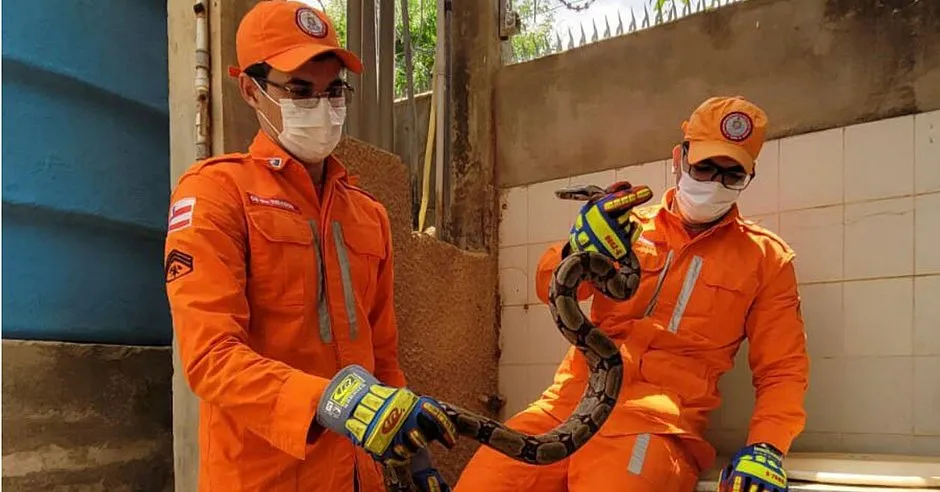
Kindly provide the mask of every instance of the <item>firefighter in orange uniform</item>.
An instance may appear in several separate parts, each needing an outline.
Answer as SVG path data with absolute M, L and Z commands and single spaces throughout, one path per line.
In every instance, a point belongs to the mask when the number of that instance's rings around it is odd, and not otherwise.
M 631 219 L 642 228 L 637 238 L 602 206 L 618 197 L 618 191 L 582 207 L 568 242 L 550 247 L 538 264 L 536 283 L 539 298 L 546 302 L 552 269 L 571 251 L 594 250 L 618 259 L 606 243 L 632 244 L 643 270 L 639 291 L 630 301 L 617 303 L 601 295 L 593 295 L 592 321 L 620 343 L 625 363 L 624 386 L 613 414 L 594 438 L 567 460 L 549 466 L 534 466 L 515 461 L 482 447 L 463 471 L 456 492 L 606 492 L 692 492 L 700 473 L 713 465 L 716 451 L 703 437 L 710 412 L 719 406 L 718 380 L 731 366 L 742 341 L 747 339 L 756 398 L 747 444 L 721 473 L 721 490 L 780 491 L 788 489 L 782 458 L 805 424 L 803 399 L 807 386 L 808 360 L 792 251 L 781 238 L 741 217 L 734 201 L 755 175 L 755 161 L 765 140 L 766 114 L 755 105 L 739 97 L 708 98 L 683 124 L 684 140 L 672 150 L 676 187 L 667 190 L 660 204 L 633 210 Z M 551 429 L 569 416 L 583 392 L 589 374 L 583 354 L 571 348 L 556 373 L 553 383 L 534 404 L 508 420 L 509 426 L 535 435 Z M 592 296 L 592 286 L 584 284 L 578 294 L 582 300 Z
M 243 99 L 256 111 L 260 129 L 246 153 L 228 154 L 196 163 L 181 177 L 172 197 L 165 251 L 166 285 L 185 379 L 201 401 L 199 427 L 199 491 L 246 492 L 385 491 L 381 462 L 413 458 L 415 481 L 425 490 L 440 490 L 443 482 L 428 460 L 426 445 L 435 440 L 451 447 L 456 432 L 436 401 L 409 392 L 397 357 L 397 330 L 393 300 L 393 263 L 390 226 L 385 207 L 351 183 L 343 165 L 331 155 L 341 136 L 349 87 L 342 78 L 343 69 L 361 73 L 362 65 L 355 55 L 339 47 L 334 28 L 326 15 L 298 1 L 259 1 L 242 20 L 235 37 L 239 68 L 234 69 Z

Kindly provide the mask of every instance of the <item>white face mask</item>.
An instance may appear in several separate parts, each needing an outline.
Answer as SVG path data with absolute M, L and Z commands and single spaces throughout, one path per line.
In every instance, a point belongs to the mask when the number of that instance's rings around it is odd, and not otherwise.
M 714 221 L 728 212 L 740 194 L 740 190 L 732 190 L 725 187 L 719 181 L 711 181 L 705 182 L 697 181 L 689 176 L 687 172 L 681 172 L 676 197 L 681 215 L 693 224 L 704 224 Z
M 335 149 L 341 138 L 346 115 L 345 98 L 337 98 L 281 99 L 277 102 L 259 86 L 259 90 L 270 100 L 280 107 L 282 119 L 282 129 L 277 138 L 287 151 L 306 163 L 312 163 L 322 161 Z M 276 128 L 262 112 L 258 111 L 261 116 L 275 132 Z

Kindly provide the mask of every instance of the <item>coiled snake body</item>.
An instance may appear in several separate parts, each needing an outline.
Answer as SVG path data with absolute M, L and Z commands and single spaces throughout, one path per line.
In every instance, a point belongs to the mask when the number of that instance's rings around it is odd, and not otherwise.
M 540 435 L 528 435 L 514 430 L 497 421 L 445 402 L 441 402 L 446 414 L 454 423 L 459 434 L 473 439 L 511 458 L 531 464 L 546 465 L 567 458 L 594 436 L 612 412 L 622 385 L 623 363 L 618 347 L 610 338 L 594 325 L 581 309 L 577 297 L 577 289 L 582 282 L 590 280 L 598 291 L 615 300 L 627 300 L 635 294 L 640 282 L 640 265 L 631 247 L 618 268 L 608 257 L 596 252 L 575 252 L 564 258 L 554 270 L 549 291 L 549 307 L 556 325 L 564 337 L 584 354 L 590 370 L 588 384 L 578 405 L 568 419 L 555 428 Z M 556 195 L 561 199 L 593 200 L 603 195 L 606 191 L 594 186 L 568 188 L 557 191 Z M 648 200 L 652 195 L 648 193 L 637 201 L 637 205 Z

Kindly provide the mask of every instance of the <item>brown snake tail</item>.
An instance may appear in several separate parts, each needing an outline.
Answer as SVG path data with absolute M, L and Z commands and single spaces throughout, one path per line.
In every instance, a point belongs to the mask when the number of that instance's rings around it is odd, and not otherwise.
M 590 281 L 598 291 L 615 300 L 627 300 L 634 295 L 639 285 L 641 268 L 632 248 L 628 248 L 628 255 L 618 266 L 607 256 L 594 252 L 576 252 L 565 257 L 554 270 L 549 292 L 549 307 L 557 328 L 567 340 L 583 353 L 590 371 L 588 382 L 579 404 L 568 419 L 552 430 L 539 435 L 528 435 L 509 428 L 500 422 L 445 402 L 440 402 L 446 414 L 455 425 L 458 433 L 475 440 L 513 459 L 536 465 L 547 465 L 569 457 L 595 435 L 611 414 L 621 389 L 623 374 L 623 362 L 617 345 L 590 320 L 581 309 L 577 297 L 577 289 L 582 282 Z M 606 192 L 597 186 L 569 187 L 555 193 L 561 199 L 591 200 Z M 640 189 L 646 189 L 645 199 L 637 199 L 637 206 L 652 197 L 647 186 L 631 187 L 634 192 Z M 390 490 L 408 490 L 406 486 L 398 489 L 390 486 Z M 637 227 L 632 221 L 628 227 Z M 617 183 L 629 187 L 629 183 Z

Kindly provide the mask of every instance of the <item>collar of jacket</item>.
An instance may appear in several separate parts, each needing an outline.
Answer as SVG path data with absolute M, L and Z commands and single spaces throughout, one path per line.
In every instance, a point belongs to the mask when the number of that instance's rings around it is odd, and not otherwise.
M 682 218 L 676 213 L 672 211 L 675 203 L 676 188 L 672 187 L 666 190 L 659 205 L 654 207 L 654 211 L 652 223 L 644 228 L 643 237 L 655 243 L 667 243 L 670 235 L 683 238 L 683 243 L 689 241 L 689 236 Z M 709 235 L 714 231 L 722 228 L 738 220 L 741 216 L 736 202 L 723 219 L 698 235 L 695 239 Z
M 249 148 L 249 153 L 255 163 L 263 166 L 274 172 L 282 172 L 290 166 L 297 166 L 307 173 L 305 165 L 292 156 L 278 144 L 263 130 L 258 130 Z M 332 154 L 325 159 L 324 164 L 326 168 L 324 176 L 324 183 L 335 180 L 348 182 L 349 178 L 347 168 Z

